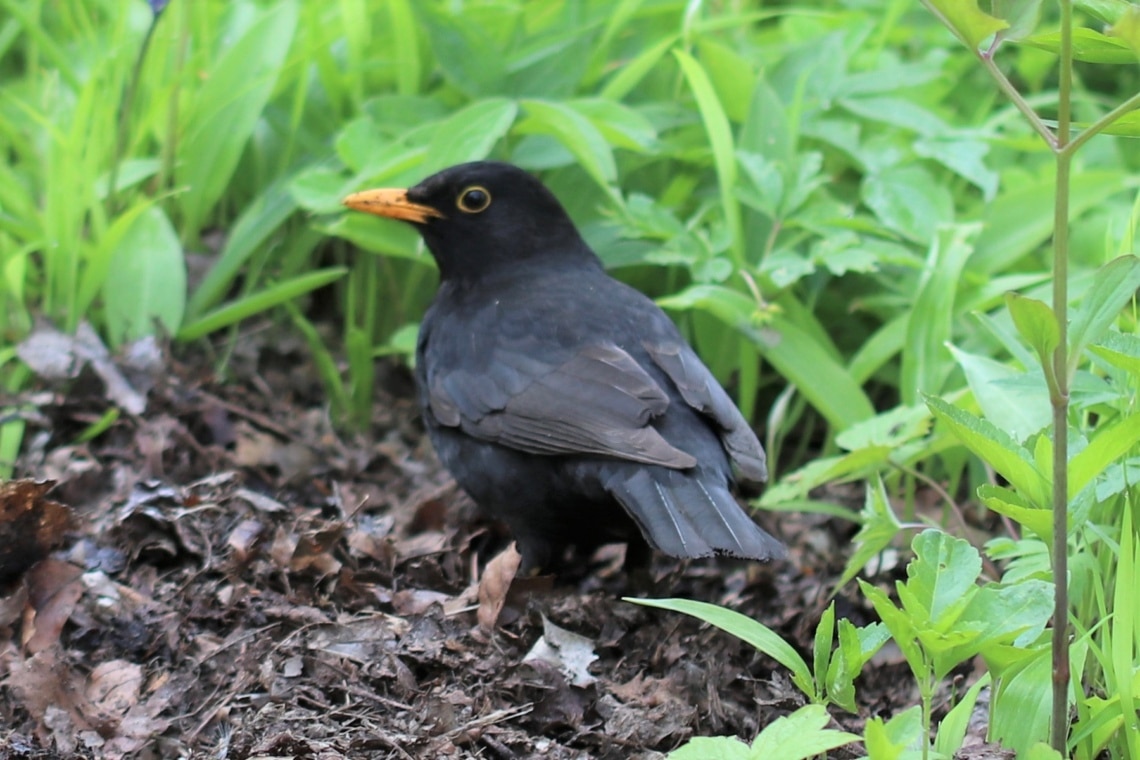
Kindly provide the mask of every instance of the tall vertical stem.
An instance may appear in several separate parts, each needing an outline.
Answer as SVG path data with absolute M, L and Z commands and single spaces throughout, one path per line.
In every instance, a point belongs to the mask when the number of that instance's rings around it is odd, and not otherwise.
M 1068 634 L 1067 516 L 1068 512 L 1068 430 L 1069 382 L 1067 332 L 1067 263 L 1069 200 L 1072 154 L 1070 143 L 1072 76 L 1072 0 L 1059 0 L 1061 12 L 1061 55 L 1059 75 L 1056 190 L 1054 218 L 1053 308 L 1060 331 L 1060 339 L 1053 357 L 1053 368 L 1056 381 L 1051 400 L 1053 411 L 1053 540 L 1052 553 L 1055 596 L 1052 645 L 1053 663 L 1053 692 L 1051 744 L 1062 756 L 1067 756 L 1068 720 L 1068 696 L 1070 677 Z

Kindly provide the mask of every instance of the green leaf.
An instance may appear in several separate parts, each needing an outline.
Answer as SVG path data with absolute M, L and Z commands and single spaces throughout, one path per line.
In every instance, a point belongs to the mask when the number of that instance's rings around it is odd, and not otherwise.
M 997 513 L 1008 517 L 1037 535 L 1039 539 L 1046 543 L 1051 542 L 1052 530 L 1052 510 L 1030 504 L 1018 494 L 1005 488 L 984 483 L 977 491 L 979 498 L 986 507 Z
M 975 50 L 987 38 L 1009 26 L 1007 22 L 984 13 L 977 6 L 977 0 L 923 0 L 924 4 L 934 12 L 971 50 Z
M 1134 53 L 1140 55 L 1140 8 L 1132 5 L 1121 15 L 1109 31 L 1110 35 L 1123 41 L 1131 48 Z
M 335 281 L 346 274 L 348 270 L 343 267 L 333 267 L 311 272 L 276 284 L 245 297 L 228 303 L 221 307 L 184 326 L 177 334 L 178 340 L 193 340 L 284 303 L 299 296 Z
M 196 319 L 220 301 L 232 286 L 242 267 L 257 250 L 267 242 L 272 234 L 276 232 L 297 207 L 292 195 L 280 181 L 268 186 L 262 194 L 248 203 L 232 227 L 221 252 L 195 290 L 188 304 L 187 319 Z
M 894 605 L 883 591 L 862 579 L 857 580 L 866 599 L 871 602 L 880 619 L 890 633 L 917 679 L 928 679 L 930 667 L 923 652 L 918 643 L 916 626 L 908 614 Z
M 1026 373 L 984 356 L 968 353 L 950 344 L 948 347 L 965 374 L 968 384 L 986 419 L 1018 441 L 1023 442 L 1050 424 L 1052 415 L 1049 393 L 1039 373 Z M 1036 381 L 1027 389 L 1024 383 L 1014 384 L 1007 381 L 1023 379 Z
M 1122 256 L 1101 267 L 1097 272 L 1091 285 L 1083 295 L 1080 308 L 1072 320 L 1069 333 L 1070 353 L 1070 375 L 1075 368 L 1081 354 L 1088 345 L 1098 342 L 1119 315 L 1122 309 L 1136 296 L 1136 292 L 1140 287 L 1140 258 L 1133 256 Z
M 1054 184 L 1051 177 L 1043 177 L 1038 181 L 1028 182 L 1014 190 L 999 194 L 993 203 L 988 204 L 983 212 L 983 228 L 976 242 L 976 251 L 970 260 L 971 270 L 990 275 L 1007 272 L 1020 260 L 1034 251 L 1051 237 L 1053 230 L 1053 212 Z M 1109 197 L 1123 190 L 1126 174 L 1117 171 L 1091 170 L 1074 174 L 1071 185 L 1070 218 L 1074 219 L 1103 203 Z
M 952 757 L 961 747 L 979 695 L 982 689 L 988 687 L 992 681 L 991 674 L 985 672 L 968 690 L 958 703 L 948 712 L 939 725 L 934 745 L 935 751 L 947 757 Z
M 1098 427 L 1092 440 L 1084 449 L 1072 456 L 1070 462 L 1068 488 L 1069 497 L 1072 498 L 1116 461 L 1128 453 L 1140 440 L 1140 413 L 1134 413 L 1110 425 Z
M 1018 332 L 1036 352 L 1043 367 L 1047 371 L 1052 364 L 1052 355 L 1060 340 L 1060 332 L 1056 317 L 1050 307 L 1042 301 L 1026 297 L 1014 292 L 1007 292 L 1005 296 L 1006 303 Z
M 182 322 L 186 300 L 186 267 L 182 247 L 173 226 L 160 208 L 152 206 L 141 213 L 124 233 L 111 259 L 110 270 L 114 275 L 104 279 L 102 291 L 109 339 L 114 346 L 154 333 L 156 319 L 168 333 L 176 333 Z
M 1087 63 L 1108 64 L 1130 64 L 1136 62 L 1136 54 L 1126 40 L 1109 36 L 1090 28 L 1078 26 L 1072 29 L 1072 50 L 1074 60 Z M 1060 32 L 1048 32 L 1024 38 L 1019 43 L 1057 54 L 1060 52 L 1061 40 Z
M 527 114 L 526 118 L 516 126 L 516 132 L 523 134 L 544 134 L 558 139 L 575 157 L 590 176 L 608 192 L 612 183 L 616 181 L 617 172 L 610 145 L 591 121 L 574 108 L 559 102 L 536 100 L 523 100 L 522 105 Z
M 852 540 L 856 548 L 847 563 L 843 573 L 835 585 L 836 590 L 840 589 L 856 576 L 867 564 L 893 541 L 900 531 L 901 526 L 890 505 L 889 500 L 880 476 L 876 474 L 873 481 L 869 480 L 866 484 L 865 504 L 860 514 L 862 524 L 859 531 Z
M 884 722 L 882 718 L 876 716 L 868 720 L 865 729 L 864 741 L 869 760 L 899 760 L 909 748 L 919 746 L 925 740 L 926 730 L 923 724 L 922 710 L 920 705 L 914 705 Z
M 857 735 L 825 728 L 831 719 L 823 705 L 804 705 L 790 715 L 776 719 L 761 731 L 753 743 L 749 756 L 750 760 L 800 760 L 824 754 L 833 749 L 860 740 Z
M 739 267 L 744 262 L 744 245 L 740 207 L 733 190 L 737 183 L 737 176 L 735 150 L 731 125 L 707 74 L 699 62 L 683 50 L 673 50 L 696 100 L 712 151 L 720 195 L 721 208 L 730 236 L 730 245 L 734 259 Z
M 475 102 L 454 112 L 437 126 L 428 149 L 423 171 L 427 175 L 453 165 L 486 158 L 494 146 L 508 131 L 516 118 L 518 107 L 514 101 L 501 98 L 492 98 Z
M 685 744 L 667 755 L 668 760 L 750 760 L 752 755 L 749 745 L 734 737 L 695 737 Z
M 917 535 L 911 543 L 915 558 L 907 565 L 907 585 L 929 616 L 930 625 L 944 630 L 952 626 L 977 590 L 976 581 L 981 571 L 981 559 L 977 552 L 967 541 L 953 537 L 939 530 L 928 529 Z
M 1051 486 L 1035 465 L 1029 453 L 1002 430 L 955 407 L 939 398 L 927 397 L 926 403 L 937 419 L 947 425 L 953 433 L 971 452 L 980 457 L 1017 488 L 1032 502 L 1039 505 L 1051 504 Z
M 183 136 L 177 143 L 176 183 L 193 190 L 181 197 L 184 212 L 183 229 L 197 235 L 209 212 L 228 187 L 239 160 L 272 94 L 294 34 L 299 16 L 297 2 L 284 0 L 262 10 L 236 40 L 228 42 L 210 70 L 203 72 L 204 82 L 195 92 L 187 113 Z M 233 12 L 234 19 L 242 18 L 240 13 Z
M 1110 330 L 1094 345 L 1089 346 L 1089 351 L 1105 360 L 1114 366 L 1127 372 L 1135 378 L 1140 380 L 1140 336 L 1119 333 Z
M 923 166 L 912 164 L 887 168 L 865 176 L 861 188 L 861 199 L 887 228 L 917 243 L 929 244 L 934 241 L 938 226 L 954 219 L 954 204 L 952 196 L 945 184 L 936 181 Z
M 759 622 L 737 612 L 710 603 L 681 599 L 644 599 L 624 598 L 628 602 L 686 614 L 719 628 L 751 645 L 761 652 L 772 658 L 791 671 L 793 683 L 812 701 L 818 700 L 820 696 L 807 665 L 797 652 L 776 633 Z
M 939 228 L 930 247 L 925 267 L 921 276 L 907 328 L 907 338 L 902 357 L 900 389 L 904 405 L 916 403 L 920 393 L 938 393 L 950 368 L 945 358 L 946 345 L 952 334 L 955 300 L 966 263 L 974 249 L 969 241 L 978 233 L 979 226 L 972 224 Z
M 1036 28 L 1040 15 L 1041 0 L 993 0 L 993 7 L 994 15 L 1008 22 L 1010 26 L 1001 32 L 1000 36 L 1004 39 L 1016 41 L 1029 35 Z
M 828 671 L 835 625 L 835 616 L 834 601 L 824 611 L 816 627 L 813 645 L 813 672 L 816 685 L 825 684 Z

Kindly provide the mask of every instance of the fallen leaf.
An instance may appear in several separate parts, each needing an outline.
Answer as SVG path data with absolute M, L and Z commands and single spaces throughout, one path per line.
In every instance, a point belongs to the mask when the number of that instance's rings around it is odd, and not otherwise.
M 588 670 L 588 666 L 599 658 L 594 650 L 594 640 L 560 627 L 553 623 L 544 615 L 543 619 L 543 636 L 539 638 L 524 658 L 523 662 L 541 661 L 555 666 L 573 686 L 584 687 L 591 685 L 597 680 Z
M 55 482 L 24 479 L 0 483 L 0 583 L 16 577 L 47 555 L 52 549 L 63 542 L 66 532 L 74 526 L 74 520 L 70 508 L 46 498 L 45 494 L 53 488 Z
M 477 616 L 480 627 L 489 633 L 495 627 L 521 563 L 521 556 L 513 542 L 509 547 L 491 560 L 487 565 L 480 580 L 478 593 L 479 605 Z

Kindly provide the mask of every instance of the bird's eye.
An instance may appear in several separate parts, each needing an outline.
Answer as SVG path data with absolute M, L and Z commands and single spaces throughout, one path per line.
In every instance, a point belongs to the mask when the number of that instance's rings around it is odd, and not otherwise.
M 457 203 L 458 208 L 462 211 L 468 213 L 478 213 L 483 211 L 491 204 L 491 197 L 489 193 L 485 188 L 478 186 L 473 186 L 464 190 L 459 196 Z

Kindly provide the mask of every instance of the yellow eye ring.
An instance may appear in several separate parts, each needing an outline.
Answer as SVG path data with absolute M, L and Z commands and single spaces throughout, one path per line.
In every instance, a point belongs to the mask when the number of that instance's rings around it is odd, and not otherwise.
M 472 186 L 463 190 L 459 195 L 457 201 L 457 206 L 462 212 L 473 214 L 483 212 L 491 203 L 491 195 L 483 186 Z

